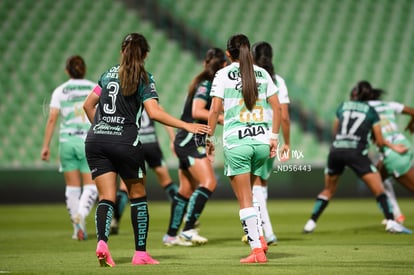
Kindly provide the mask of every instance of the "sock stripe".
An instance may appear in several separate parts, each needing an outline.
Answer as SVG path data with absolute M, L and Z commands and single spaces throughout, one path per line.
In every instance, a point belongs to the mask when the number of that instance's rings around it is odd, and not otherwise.
M 250 218 L 257 217 L 257 215 L 255 214 L 247 216 L 246 216 L 242 218 L 239 219 L 242 221 Z

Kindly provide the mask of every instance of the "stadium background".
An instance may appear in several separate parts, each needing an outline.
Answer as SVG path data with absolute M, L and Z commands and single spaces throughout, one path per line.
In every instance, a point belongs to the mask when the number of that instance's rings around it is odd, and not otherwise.
M 40 160 L 40 153 L 51 93 L 56 86 L 67 79 L 63 68 L 68 55 L 79 54 L 85 58 L 88 70 L 87 78 L 96 81 L 107 66 L 119 62 L 119 49 L 122 38 L 129 32 L 140 32 L 146 36 L 151 46 L 151 51 L 147 61 L 147 69 L 154 74 L 163 108 L 179 118 L 190 79 L 202 69 L 202 59 L 206 50 L 213 45 L 225 49 L 227 38 L 233 33 L 245 33 L 253 43 L 264 39 L 274 46 L 276 71 L 286 79 L 291 99 L 291 150 L 299 153 L 288 164 L 310 166 L 312 171 L 283 172 L 272 174 L 270 197 L 314 197 L 323 185 L 323 167 L 328 150 L 330 131 L 335 109 L 339 102 L 347 98 L 350 90 L 357 81 L 365 79 L 387 91 L 386 98 L 414 106 L 414 0 L 258 0 L 254 1 L 244 0 L 225 1 L 219 0 L 102 0 L 98 1 L 78 0 L 2 0 L 0 4 L 0 57 L 2 71 L 0 75 L 0 120 L 2 127 L 0 134 L 0 203 L 63 201 L 64 187 L 63 176 L 57 172 L 57 133 L 53 141 L 51 162 L 45 163 Z M 347 170 L 337 196 L 367 196 L 370 192 Z M 223 160 L 219 149 L 215 164 L 220 183 L 214 198 L 232 198 L 232 193 L 222 172 Z M 172 175 L 176 179 L 177 162 L 170 152 L 164 129 L 158 125 L 158 131 L 166 159 Z M 148 186 L 151 199 L 165 198 L 150 170 Z M 397 185 L 397 192 L 401 197 L 409 194 Z M 399 122 L 401 127 L 408 121 L 403 117 Z

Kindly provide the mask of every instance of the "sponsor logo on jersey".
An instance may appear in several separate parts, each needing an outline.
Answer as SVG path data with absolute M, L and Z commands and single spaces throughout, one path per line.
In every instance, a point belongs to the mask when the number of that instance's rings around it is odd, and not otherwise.
M 257 136 L 262 134 L 266 134 L 264 127 L 260 126 L 252 126 L 248 127 L 245 127 L 245 128 L 238 131 L 238 135 L 239 139 L 242 139 L 246 137 L 252 137 Z

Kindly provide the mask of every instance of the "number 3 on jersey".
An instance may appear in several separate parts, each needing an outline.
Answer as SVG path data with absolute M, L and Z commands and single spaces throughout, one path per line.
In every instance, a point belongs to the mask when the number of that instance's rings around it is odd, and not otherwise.
M 263 107 L 261 106 L 255 105 L 251 112 L 245 107 L 242 108 L 240 112 L 240 122 L 246 123 L 254 121 L 255 122 L 262 122 L 264 118 L 263 117 Z M 244 105 L 244 101 L 242 98 L 239 103 L 239 105 L 243 106 Z
M 107 86 L 107 88 L 109 92 L 109 96 L 111 99 L 111 104 L 104 104 L 103 109 L 105 113 L 110 114 L 114 114 L 116 110 L 116 106 L 115 104 L 118 92 L 119 92 L 119 84 L 116 82 L 109 82 Z

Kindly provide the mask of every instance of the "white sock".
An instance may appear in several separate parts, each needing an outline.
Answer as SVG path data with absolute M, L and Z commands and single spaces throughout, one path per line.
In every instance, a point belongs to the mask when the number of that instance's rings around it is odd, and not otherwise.
M 394 218 L 398 218 L 402 213 L 398 203 L 397 200 L 394 190 L 393 185 L 391 178 L 389 178 L 383 181 L 384 189 L 390 203 L 391 203 L 394 216 Z
M 251 249 L 257 248 L 261 248 L 261 243 L 259 237 L 259 233 L 257 225 L 257 215 L 256 211 L 254 207 L 250 207 L 248 208 L 244 208 L 239 210 L 239 215 L 242 226 L 245 233 L 249 242 Z
M 261 215 L 261 207 L 257 199 L 253 193 L 253 206 L 255 209 L 257 213 L 257 226 L 259 231 L 259 235 L 260 237 L 264 235 L 263 231 Z
M 66 202 L 66 206 L 70 216 L 72 223 L 73 219 L 78 212 L 79 203 L 79 199 L 81 194 L 81 187 L 67 186 L 66 185 L 65 194 Z
M 268 240 L 275 236 L 270 219 L 269 213 L 268 213 L 266 197 L 267 192 L 267 188 L 260 186 L 255 186 L 257 185 L 253 186 L 253 195 L 255 199 L 256 199 L 258 203 L 260 208 L 261 226 L 264 232 L 265 239 Z
M 78 239 L 77 234 L 78 231 L 77 228 L 76 224 L 73 223 L 73 232 L 72 239 L 78 240 L 76 239 Z
M 268 199 L 268 187 L 266 186 L 262 186 L 262 191 L 266 202 Z
M 81 217 L 82 219 L 88 216 L 93 206 L 96 201 L 98 194 L 97 189 L 95 184 L 87 184 L 83 186 L 83 190 L 82 195 L 81 195 L 78 209 L 78 213 Z

